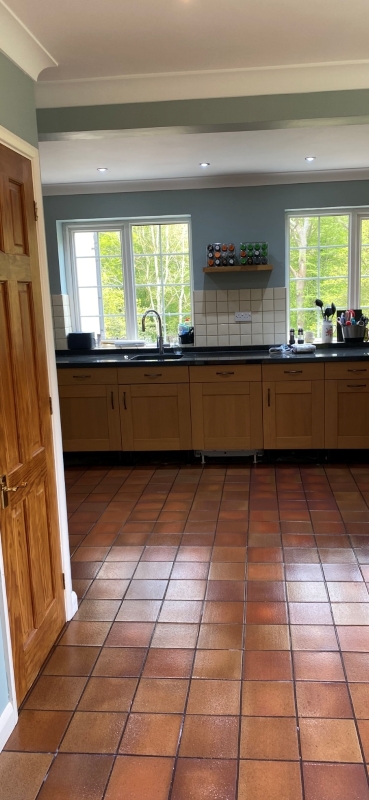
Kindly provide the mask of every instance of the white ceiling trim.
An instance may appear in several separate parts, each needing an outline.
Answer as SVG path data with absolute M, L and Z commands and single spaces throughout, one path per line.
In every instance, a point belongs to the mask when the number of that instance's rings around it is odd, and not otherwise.
M 62 107 L 193 99 L 224 97 L 249 96 L 271 94 L 298 93 L 360 89 L 369 88 L 369 60 L 353 62 L 341 62 L 225 70 L 132 75 L 64 81 L 41 81 L 36 86 L 36 104 L 38 108 Z
M 52 67 L 57 66 L 57 62 L 21 21 L 2 0 L 0 0 L 0 50 L 27 74 L 36 81 L 41 71 L 48 67 Z
M 331 182 L 361 180 L 369 180 L 369 169 L 349 169 L 347 170 L 329 170 L 325 171 L 285 173 L 227 175 L 215 177 L 201 178 L 184 178 L 160 180 L 151 180 L 79 183 L 63 184 L 43 184 L 43 196 L 50 196 L 118 193 L 133 192 L 216 188 L 227 188 L 249 186 L 316 183 L 321 182 Z

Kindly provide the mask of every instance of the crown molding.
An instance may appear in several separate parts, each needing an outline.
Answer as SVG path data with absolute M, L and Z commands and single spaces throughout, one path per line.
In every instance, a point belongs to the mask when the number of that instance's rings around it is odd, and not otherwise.
M 63 81 L 40 81 L 36 86 L 36 108 L 45 108 L 149 102 L 225 97 L 301 93 L 361 89 L 369 88 L 369 59 L 355 62 L 337 62 L 240 69 L 131 75 Z
M 161 180 L 149 180 L 81 183 L 59 184 L 43 184 L 43 196 L 51 196 L 118 193 L 133 192 L 212 189 L 219 188 L 232 188 L 252 186 L 317 183 L 362 180 L 369 180 L 369 169 L 352 169 L 348 170 L 336 170 L 308 172 L 228 175 L 206 178 L 184 178 Z
M 41 71 L 48 67 L 58 66 L 55 60 L 29 30 L 2 0 L 0 0 L 0 50 L 24 72 L 36 81 Z

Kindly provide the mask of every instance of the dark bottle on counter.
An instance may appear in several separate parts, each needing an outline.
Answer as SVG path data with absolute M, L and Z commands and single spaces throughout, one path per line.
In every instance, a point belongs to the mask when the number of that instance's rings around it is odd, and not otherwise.
M 293 328 L 290 329 L 289 345 L 291 346 L 295 344 L 295 329 Z
M 298 331 L 298 344 L 303 344 L 304 342 L 304 337 L 303 328 L 299 328 Z

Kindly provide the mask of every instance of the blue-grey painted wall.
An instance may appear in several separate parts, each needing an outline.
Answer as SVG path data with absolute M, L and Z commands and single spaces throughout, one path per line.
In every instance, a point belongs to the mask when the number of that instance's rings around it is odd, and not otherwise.
M 2 53 L 0 51 L 0 124 L 18 136 L 36 147 L 38 146 L 38 139 L 33 80 L 29 77 Z
M 4 649 L 3 635 L 1 621 L 1 608 L 0 611 L 0 717 L 8 703 L 9 699 L 9 694 L 8 685 L 5 662 Z M 2 601 L 0 597 L 0 604 Z
M 58 255 L 57 220 L 87 220 L 108 218 L 183 215 L 191 215 L 194 277 L 194 289 L 231 288 L 267 286 L 280 286 L 285 284 L 285 211 L 291 209 L 369 205 L 369 181 L 340 182 L 194 190 L 57 196 L 44 197 L 44 201 L 51 293 L 65 292 L 65 279 L 60 274 Z M 238 245 L 243 239 L 269 241 L 269 260 L 274 268 L 272 273 L 204 275 L 206 243 L 214 241 L 233 241 Z

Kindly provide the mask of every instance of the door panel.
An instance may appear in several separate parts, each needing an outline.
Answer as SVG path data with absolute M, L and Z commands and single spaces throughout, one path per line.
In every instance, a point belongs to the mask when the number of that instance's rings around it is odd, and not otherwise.
M 343 448 L 367 449 L 369 445 L 369 415 L 368 411 L 369 391 L 369 382 L 359 376 L 356 380 L 330 380 L 326 381 L 325 416 L 325 445 L 329 448 Z
M 116 451 L 121 449 L 120 419 L 119 414 L 118 391 L 117 385 L 59 385 L 59 391 L 64 452 L 93 451 Z
M 191 394 L 192 442 L 195 449 L 203 449 L 218 450 L 231 449 L 240 450 L 257 449 L 263 447 L 262 424 L 262 405 L 261 384 L 256 382 L 235 382 L 230 384 L 212 383 L 191 383 Z
M 291 381 L 284 379 L 280 381 L 263 383 L 264 446 L 268 449 L 307 449 L 324 447 L 324 381 L 318 380 L 296 380 Z
M 17 696 L 19 704 L 31 685 L 65 621 L 64 596 L 62 578 L 48 382 L 33 198 L 31 167 L 28 160 L 0 145 L 0 442 L 0 477 L 6 487 L 16 490 L 2 493 L 4 503 L 0 510 L 0 531 L 2 542 Z
M 120 386 L 120 402 L 123 450 L 182 450 L 191 448 L 191 432 L 189 390 L 188 384 L 163 384 L 147 386 L 138 384 L 130 386 Z

